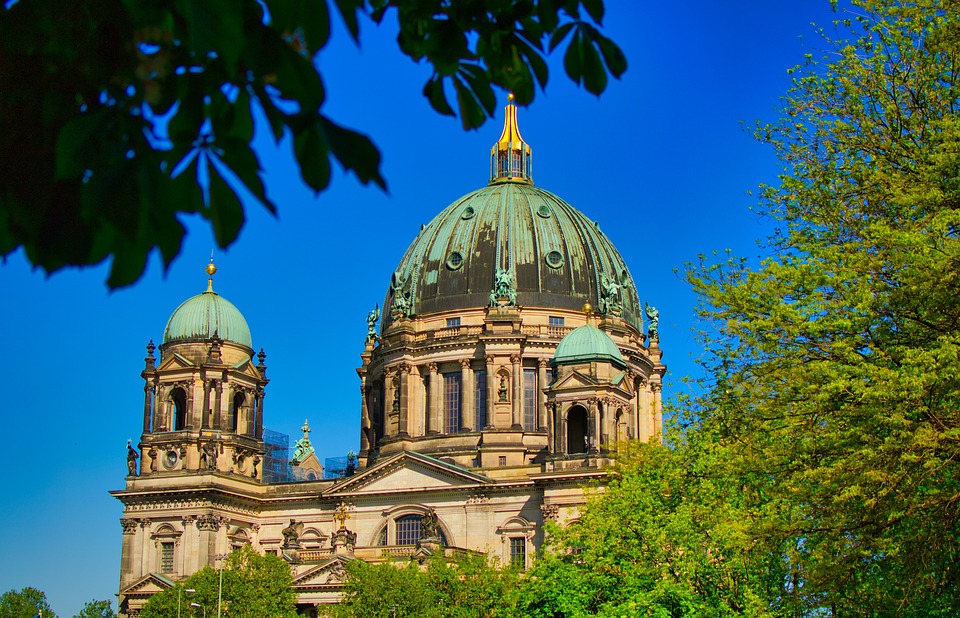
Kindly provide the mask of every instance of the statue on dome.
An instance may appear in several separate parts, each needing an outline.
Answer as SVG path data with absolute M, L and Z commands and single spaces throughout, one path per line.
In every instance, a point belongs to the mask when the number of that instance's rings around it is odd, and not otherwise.
M 376 328 L 376 324 L 381 315 L 381 311 L 378 302 L 374 310 L 370 311 L 366 319 L 368 328 L 366 339 L 367 342 L 373 341 L 377 338 Z
M 621 285 L 617 282 L 616 277 L 608 277 L 605 273 L 601 273 L 600 282 L 600 298 L 598 303 L 598 307 L 602 313 L 616 316 L 620 316 L 622 312 L 620 293 Z
M 644 310 L 647 317 L 650 322 L 648 329 L 648 332 L 650 339 L 659 339 L 659 311 L 654 307 L 645 303 Z
M 498 267 L 496 271 L 494 288 L 490 293 L 490 306 L 516 306 L 517 293 L 512 272 L 508 269 L 503 269 Z

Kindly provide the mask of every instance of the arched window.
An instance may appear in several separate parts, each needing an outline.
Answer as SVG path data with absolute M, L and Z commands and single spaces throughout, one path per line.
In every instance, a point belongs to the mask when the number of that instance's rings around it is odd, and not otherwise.
M 581 406 L 575 406 L 568 411 L 567 420 L 567 453 L 574 454 L 588 452 L 587 411 Z
M 171 392 L 170 399 L 174 406 L 174 414 L 173 431 L 183 431 L 186 427 L 186 414 L 187 410 L 186 399 L 186 393 L 182 387 L 177 387 Z
M 411 513 L 396 518 L 387 522 L 377 533 L 375 543 L 379 546 L 405 546 L 416 545 L 423 535 L 422 520 L 424 515 L 420 513 Z M 437 527 L 441 545 L 448 546 L 448 540 L 442 527 Z
M 238 428 L 239 415 L 245 402 L 245 395 L 241 392 L 236 392 L 233 398 L 232 412 L 230 422 L 230 431 L 236 432 Z

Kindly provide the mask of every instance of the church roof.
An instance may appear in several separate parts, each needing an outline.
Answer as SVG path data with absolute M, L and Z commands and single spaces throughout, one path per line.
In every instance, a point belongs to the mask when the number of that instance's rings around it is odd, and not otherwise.
M 622 369 L 626 367 L 626 363 L 614 341 L 605 333 L 595 326 L 587 324 L 575 329 L 566 335 L 560 342 L 556 349 L 553 361 L 554 365 L 573 364 L 599 361 L 608 362 Z
M 559 197 L 533 184 L 529 164 L 529 147 L 520 136 L 516 124 L 516 109 L 512 102 L 507 106 L 504 133 L 491 150 L 493 161 L 489 185 L 457 199 L 425 225 L 409 247 L 393 275 L 384 302 L 383 326 L 399 318 L 428 313 L 487 306 L 504 273 L 516 295 L 510 302 L 519 306 L 578 310 L 589 301 L 603 313 L 613 312 L 639 331 L 642 327 L 641 306 L 635 284 L 621 255 L 596 222 Z
M 211 260 L 206 270 L 210 276 L 207 290 L 186 300 L 178 306 L 169 319 L 164 332 L 163 343 L 190 341 L 204 341 L 212 339 L 215 335 L 224 341 L 228 341 L 242 345 L 252 349 L 252 339 L 248 325 L 240 311 L 230 302 L 212 290 L 212 276 L 217 271 Z

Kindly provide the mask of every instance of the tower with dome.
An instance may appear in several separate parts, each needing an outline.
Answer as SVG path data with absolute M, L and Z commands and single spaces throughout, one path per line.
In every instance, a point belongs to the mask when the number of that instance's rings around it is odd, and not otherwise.
M 138 467 L 133 448 L 124 489 L 112 493 L 123 503 L 120 614 L 135 617 L 151 594 L 175 584 L 240 544 L 280 556 L 290 563 L 302 612 L 338 599 L 344 560 L 386 561 L 460 550 L 490 553 L 502 561 L 528 565 L 542 541 L 545 520 L 570 521 L 583 501 L 583 485 L 601 479 L 624 439 L 658 440 L 662 426 L 660 385 L 664 373 L 655 320 L 645 325 L 642 299 L 626 264 L 596 221 L 533 182 L 531 148 L 520 135 L 513 99 L 506 105 L 504 130 L 491 150 L 490 183 L 451 203 L 420 231 L 389 277 L 381 310 L 371 311 L 358 374 L 361 386 L 359 452 L 344 474 L 324 479 L 314 472 L 276 482 L 265 465 L 270 449 L 264 438 L 264 394 L 268 383 L 262 350 L 256 355 L 249 329 L 240 311 L 214 290 L 215 265 L 208 265 L 208 290 L 183 302 L 169 318 L 157 358 L 151 341 L 143 373 L 145 394 Z M 316 460 L 305 423 L 295 464 Z

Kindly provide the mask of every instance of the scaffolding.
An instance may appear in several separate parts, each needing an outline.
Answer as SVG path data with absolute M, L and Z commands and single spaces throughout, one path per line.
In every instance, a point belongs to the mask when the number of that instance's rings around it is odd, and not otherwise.
M 328 480 L 346 478 L 354 473 L 356 466 L 356 461 L 355 457 L 333 457 L 324 459 L 323 479 Z
M 262 469 L 262 481 L 269 484 L 287 482 L 291 480 L 291 475 L 289 459 L 289 435 L 264 428 L 263 433 L 263 438 L 265 450 Z

